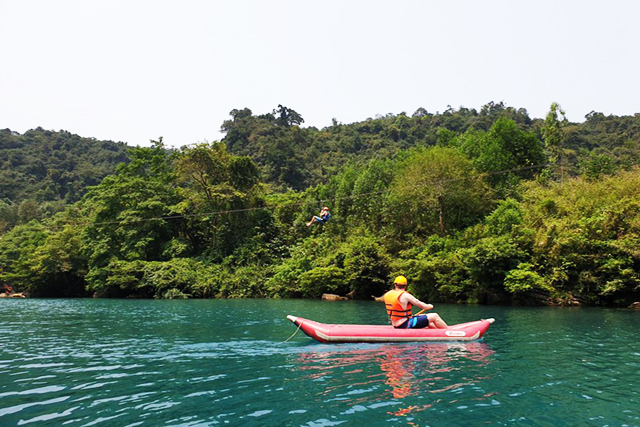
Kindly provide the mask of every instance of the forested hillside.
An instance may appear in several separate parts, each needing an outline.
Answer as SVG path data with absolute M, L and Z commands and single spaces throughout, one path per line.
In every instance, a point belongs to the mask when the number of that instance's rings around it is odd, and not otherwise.
M 362 164 L 371 159 L 394 158 L 400 151 L 415 147 L 426 147 L 438 144 L 446 145 L 457 135 L 488 132 L 498 119 L 506 119 L 519 129 L 533 134 L 542 141 L 545 119 L 531 119 L 526 110 L 506 106 L 502 103 L 489 103 L 479 110 L 463 108 L 457 109 L 450 108 L 443 113 L 432 113 L 420 108 L 411 115 L 404 113 L 373 118 L 347 125 L 336 123 L 324 129 L 306 128 L 300 126 L 304 121 L 301 115 L 289 108 L 280 106 L 271 113 L 255 115 L 248 109 L 230 111 L 231 119 L 224 122 L 222 129 L 226 134 L 222 141 L 231 153 L 249 156 L 260 166 L 264 180 L 278 188 L 290 188 L 298 190 L 325 182 L 348 162 Z M 558 109 L 556 117 L 563 129 L 562 154 L 567 173 L 576 176 L 584 172 L 594 174 L 628 168 L 640 159 L 638 144 L 640 140 L 640 116 L 606 116 L 592 111 L 583 123 L 570 123 L 565 120 L 562 111 Z
M 0 130 L 0 232 L 20 222 L 24 223 L 31 219 L 37 219 L 63 209 L 66 204 L 77 202 L 86 191 L 88 186 L 97 185 L 106 176 L 114 173 L 118 164 L 128 161 L 125 144 L 80 137 L 65 131 L 55 132 L 37 128 L 21 135 L 8 129 Z
M 336 123 L 324 129 L 304 128 L 302 114 L 281 105 L 271 113 L 255 115 L 248 109 L 235 110 L 221 128 L 227 133 L 221 142 L 185 146 L 178 150 L 167 150 L 160 140 L 150 147 L 129 148 L 126 155 L 116 148 L 98 168 L 105 171 L 119 159 L 122 163 L 98 182 L 79 182 L 72 198 L 61 186 L 17 185 L 23 191 L 4 203 L 0 216 L 5 222 L 0 241 L 0 284 L 38 296 L 78 296 L 178 298 L 243 297 L 319 297 L 324 293 L 352 294 L 356 299 L 384 293 L 391 277 L 401 273 L 409 277 L 416 295 L 435 301 L 524 304 L 593 304 L 620 305 L 639 298 L 640 278 L 640 116 L 619 117 L 590 113 L 584 123 L 568 123 L 560 106 L 553 104 L 546 118 L 530 119 L 526 111 L 491 103 L 479 111 L 464 108 L 433 114 L 421 109 L 412 114 L 389 115 L 346 125 Z M 51 200 L 61 200 L 59 208 L 35 217 L 7 221 L 8 208 L 27 199 L 40 208 Z M 325 225 L 304 226 L 323 204 L 331 207 L 332 219 Z M 27 137 L 30 142 L 47 133 L 40 129 L 21 136 L 4 131 L 3 144 Z M 31 162 L 4 162 L 3 177 L 12 177 L 14 163 L 25 177 Z M 87 139 L 83 149 L 111 148 L 110 144 Z M 61 146 L 50 147 L 55 157 Z

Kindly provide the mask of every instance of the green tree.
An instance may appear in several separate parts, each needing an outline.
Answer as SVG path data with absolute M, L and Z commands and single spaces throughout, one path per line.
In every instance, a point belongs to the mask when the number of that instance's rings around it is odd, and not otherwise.
M 390 274 L 390 262 L 389 257 L 384 247 L 373 238 L 359 236 L 348 243 L 348 247 L 344 263 L 344 269 L 347 275 L 348 281 L 354 298 L 361 299 L 369 299 L 373 295 L 382 295 L 388 288 L 388 278 Z
M 290 109 L 281 105 L 278 105 L 278 109 L 273 111 L 273 115 L 276 116 L 276 123 L 280 126 L 289 127 L 302 124 L 304 120 L 301 115 L 292 109 Z
M 472 159 L 475 169 L 485 174 L 487 181 L 503 195 L 513 192 L 517 184 L 523 179 L 531 179 L 545 167 L 547 160 L 543 150 L 542 141 L 532 132 L 521 130 L 513 120 L 505 118 L 498 118 L 487 132 L 481 131 L 469 130 L 456 139 L 452 141 L 451 145 L 458 147 L 462 152 Z
M 83 245 L 85 249 L 89 268 L 87 279 L 90 290 L 99 290 L 107 283 L 108 271 L 107 267 L 115 260 L 130 261 L 144 261 L 165 260 L 171 256 L 166 250 L 172 246 L 171 242 L 180 236 L 181 220 L 172 218 L 175 213 L 174 206 L 180 201 L 176 191 L 175 178 L 171 166 L 172 155 L 164 149 L 161 139 L 149 148 L 140 147 L 130 150 L 131 164 L 120 166 L 117 175 L 107 177 L 97 186 L 91 189 L 83 200 L 83 208 L 91 223 L 86 229 L 83 235 Z
M 550 153 L 550 161 L 555 164 L 559 171 L 559 177 L 563 181 L 566 166 L 565 163 L 565 146 L 564 148 L 565 137 L 564 128 L 568 122 L 565 116 L 565 111 L 555 102 L 551 104 L 550 110 L 542 124 L 541 132 L 547 148 Z
M 65 214 L 52 224 L 55 231 L 50 233 L 47 238 L 36 250 L 33 255 L 31 271 L 31 290 L 34 295 L 46 297 L 70 297 L 87 296 L 84 278 L 87 272 L 87 260 L 84 253 L 81 239 L 83 226 L 74 225 L 70 218 L 70 214 Z
M 11 286 L 15 292 L 28 292 L 36 296 L 42 295 L 39 288 L 40 283 L 34 283 L 33 278 L 35 266 L 35 255 L 39 248 L 46 242 L 48 234 L 45 228 L 39 222 L 33 221 L 26 224 L 16 226 L 11 230 L 3 235 L 0 241 L 0 285 L 7 286 Z
M 353 185 L 352 202 L 354 215 L 352 215 L 353 223 L 364 227 L 370 230 L 380 230 L 385 225 L 385 221 L 387 214 L 386 196 L 390 186 L 394 178 L 394 162 L 388 159 L 382 160 L 373 159 L 367 166 L 357 177 Z
M 615 173 L 618 168 L 615 161 L 615 158 L 606 154 L 599 154 L 591 151 L 586 157 L 586 158 L 579 163 L 579 167 L 583 175 L 590 179 L 598 179 L 605 175 L 611 175 Z
M 185 147 L 176 159 L 176 171 L 184 188 L 180 191 L 183 200 L 175 207 L 176 212 L 187 217 L 186 227 L 189 231 L 186 235 L 191 242 L 196 253 L 207 252 L 214 258 L 220 259 L 230 254 L 244 243 L 249 238 L 261 232 L 265 233 L 274 224 L 271 215 L 266 209 L 259 209 L 265 206 L 257 167 L 249 158 L 230 155 L 221 142 L 211 144 L 199 144 L 193 147 Z
M 10 200 L 4 201 L 0 200 L 0 235 L 1 235 L 15 226 L 19 222 L 18 206 L 10 202 Z
M 444 234 L 448 230 L 460 229 L 479 221 L 489 210 L 493 202 L 491 191 L 484 182 L 481 175 L 474 171 L 470 160 L 456 149 L 442 147 L 433 147 L 428 149 L 413 150 L 408 157 L 397 165 L 397 173 L 391 188 L 389 203 L 392 209 L 393 226 L 404 234 L 415 233 L 419 235 L 428 235 L 434 233 Z

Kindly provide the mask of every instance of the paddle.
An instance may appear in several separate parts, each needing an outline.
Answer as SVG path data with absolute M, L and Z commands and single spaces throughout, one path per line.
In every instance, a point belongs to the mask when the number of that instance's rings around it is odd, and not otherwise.
M 416 316 L 426 311 L 428 309 L 423 309 L 417 313 L 411 316 Z M 431 309 L 433 309 L 433 306 L 431 306 Z

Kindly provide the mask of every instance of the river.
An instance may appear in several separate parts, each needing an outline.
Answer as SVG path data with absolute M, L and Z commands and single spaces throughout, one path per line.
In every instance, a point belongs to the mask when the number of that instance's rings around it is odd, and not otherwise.
M 351 425 L 465 426 L 472 425 L 523 426 L 640 426 L 640 313 L 624 309 L 472 306 L 436 305 L 436 310 L 450 324 L 491 317 L 496 319 L 482 341 L 463 343 L 390 344 L 320 344 L 311 340 L 285 318 L 287 313 L 328 323 L 386 323 L 382 304 L 371 301 L 248 300 L 167 300 L 46 299 L 0 300 L 0 425 L 129 426 L 320 426 Z

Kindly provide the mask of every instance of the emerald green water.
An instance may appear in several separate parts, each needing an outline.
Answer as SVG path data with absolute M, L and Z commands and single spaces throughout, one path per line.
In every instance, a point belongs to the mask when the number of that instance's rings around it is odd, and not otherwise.
M 380 303 L 283 300 L 26 300 L 0 300 L 0 425 L 131 426 L 212 426 L 216 425 L 271 426 L 398 425 L 465 426 L 469 425 L 604 426 L 640 425 L 639 373 L 640 369 L 640 312 L 610 309 L 528 308 L 439 305 L 435 308 L 450 324 L 490 317 L 497 319 L 482 341 L 466 343 L 324 345 L 315 342 L 299 331 L 289 342 L 283 342 L 297 330 L 284 316 L 290 314 L 332 323 L 384 323 L 386 319 Z

